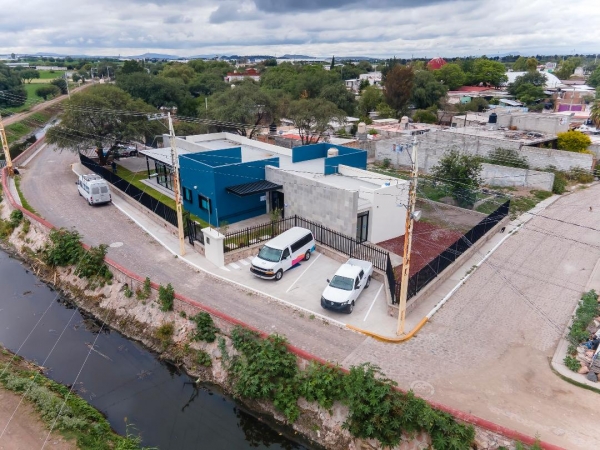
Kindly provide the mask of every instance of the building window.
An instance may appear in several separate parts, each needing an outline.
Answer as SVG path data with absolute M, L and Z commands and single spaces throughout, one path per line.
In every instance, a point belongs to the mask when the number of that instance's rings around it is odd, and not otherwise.
M 193 202 L 192 193 L 193 192 L 189 189 L 185 187 L 183 187 L 183 197 L 184 201 L 191 203 Z
M 200 210 L 201 209 L 205 211 L 212 212 L 211 207 L 211 201 L 209 198 L 199 194 L 198 197 Z

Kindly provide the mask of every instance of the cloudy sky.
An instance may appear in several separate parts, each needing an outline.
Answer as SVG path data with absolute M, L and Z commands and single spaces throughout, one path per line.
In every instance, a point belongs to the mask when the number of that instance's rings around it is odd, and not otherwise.
M 600 4 L 595 0 L 236 0 L 0 0 L 3 12 L 0 18 L 0 53 L 53 52 L 62 54 L 135 55 L 152 52 L 187 56 L 209 54 L 305 54 L 317 56 L 346 55 L 421 57 L 464 55 L 493 55 L 514 52 L 537 54 L 600 53 Z

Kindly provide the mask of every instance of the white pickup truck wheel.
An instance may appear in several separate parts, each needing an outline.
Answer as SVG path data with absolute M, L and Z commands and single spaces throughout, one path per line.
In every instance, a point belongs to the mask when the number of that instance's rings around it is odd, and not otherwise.
M 370 275 L 367 280 L 365 285 L 365 289 L 369 287 L 370 285 L 371 279 Z
M 349 305 L 347 310 L 348 314 L 352 313 L 354 308 L 355 303 L 353 300 L 350 305 Z

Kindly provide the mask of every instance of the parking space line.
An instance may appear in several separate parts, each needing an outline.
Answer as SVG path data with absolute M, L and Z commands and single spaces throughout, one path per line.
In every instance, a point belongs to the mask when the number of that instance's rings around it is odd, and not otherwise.
M 243 259 L 238 261 L 240 262 L 240 263 L 246 266 L 250 265 L 250 263 Z
M 232 267 L 232 268 L 237 270 L 240 269 L 240 265 L 239 267 L 238 265 L 234 263 L 230 263 L 229 266 Z
M 370 313 L 383 287 L 383 284 L 382 284 L 379 289 L 368 311 L 363 320 L 364 321 L 366 321 L 368 316 Z
M 296 283 L 310 268 L 318 259 L 322 254 L 320 252 L 317 256 L 310 264 L 302 273 L 290 286 L 286 291 L 286 293 L 288 293 Z

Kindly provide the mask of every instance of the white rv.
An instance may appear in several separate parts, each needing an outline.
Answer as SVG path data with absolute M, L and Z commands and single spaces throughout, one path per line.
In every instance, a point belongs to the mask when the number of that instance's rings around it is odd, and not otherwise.
M 94 205 L 112 202 L 110 190 L 107 182 L 103 178 L 96 174 L 87 174 L 85 175 L 80 175 L 76 183 L 78 187 L 79 195 L 86 199 L 90 205 Z
M 261 249 L 256 257 L 252 260 L 252 264 L 250 270 L 255 276 L 266 279 L 272 279 L 279 280 L 283 277 L 283 272 L 289 269 L 302 260 L 310 260 L 311 253 L 315 251 L 315 242 L 311 231 L 307 229 L 299 227 L 293 227 L 266 243 Z

